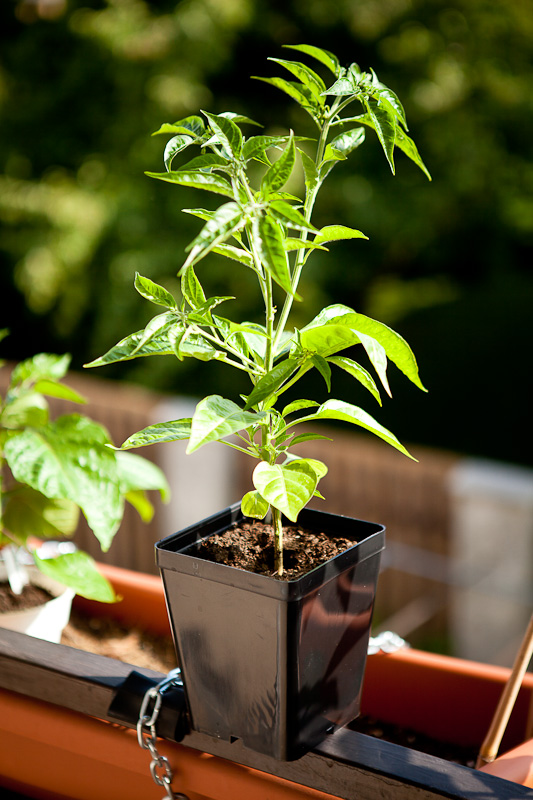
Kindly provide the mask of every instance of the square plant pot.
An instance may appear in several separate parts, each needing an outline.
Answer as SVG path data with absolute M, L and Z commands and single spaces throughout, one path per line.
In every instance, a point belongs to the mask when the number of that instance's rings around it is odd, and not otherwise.
M 354 545 L 296 580 L 284 581 L 201 559 L 197 553 L 197 543 L 244 520 L 238 503 L 156 544 L 157 561 L 161 571 L 172 631 L 183 676 L 192 729 L 230 741 L 241 738 L 246 747 L 282 760 L 298 758 L 332 732 L 358 716 L 381 552 L 384 547 L 384 526 L 305 508 L 299 516 L 299 525 L 310 530 L 353 540 Z

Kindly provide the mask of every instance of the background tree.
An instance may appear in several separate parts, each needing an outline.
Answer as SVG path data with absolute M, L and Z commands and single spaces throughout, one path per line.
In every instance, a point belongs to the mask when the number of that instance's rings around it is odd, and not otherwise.
M 395 402 L 385 406 L 379 419 L 406 441 L 418 441 L 471 453 L 528 462 L 525 440 L 532 387 L 526 360 L 533 292 L 530 249 L 533 229 L 532 92 L 533 8 L 523 0 L 496 4 L 481 0 L 304 0 L 181 0 L 17 0 L 0 6 L 0 286 L 4 325 L 12 330 L 10 358 L 18 359 L 38 350 L 71 351 L 77 367 L 145 321 L 145 308 L 132 288 L 135 269 L 174 290 L 183 248 L 197 230 L 197 222 L 180 212 L 179 190 L 149 181 L 144 170 L 160 171 L 160 142 L 148 136 L 164 121 L 204 110 L 246 109 L 273 134 L 273 119 L 285 118 L 289 129 L 299 109 L 270 87 L 248 77 L 273 73 L 264 63 L 268 56 L 290 57 L 281 45 L 308 42 L 337 52 L 346 63 L 373 64 L 380 78 L 404 97 L 412 134 L 434 179 L 425 183 L 408 159 L 397 159 L 397 179 L 390 180 L 377 143 L 335 170 L 317 208 L 317 225 L 345 218 L 369 235 L 370 241 L 336 245 L 322 279 L 319 257 L 301 289 L 319 308 L 337 299 L 391 324 L 405 336 L 417 354 L 428 397 L 393 382 Z M 175 392 L 204 393 L 193 363 L 176 376 L 170 359 L 160 366 L 136 361 L 106 373 Z M 232 294 L 225 267 L 213 256 L 203 275 L 215 294 Z M 247 274 L 237 266 L 231 278 L 242 286 Z

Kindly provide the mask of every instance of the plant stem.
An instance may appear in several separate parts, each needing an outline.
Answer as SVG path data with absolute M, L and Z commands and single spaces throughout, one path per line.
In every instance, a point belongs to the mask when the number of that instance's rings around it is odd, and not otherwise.
M 272 517 L 274 529 L 275 549 L 275 567 L 278 577 L 282 577 L 284 572 L 283 563 L 283 532 L 281 516 L 281 512 L 277 509 L 271 506 Z

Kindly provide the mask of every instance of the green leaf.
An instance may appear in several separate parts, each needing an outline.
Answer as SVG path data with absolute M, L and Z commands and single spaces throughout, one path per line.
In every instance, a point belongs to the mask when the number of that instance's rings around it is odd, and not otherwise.
M 47 423 L 49 415 L 48 403 L 41 393 L 31 391 L 27 391 L 8 403 L 3 410 L 0 419 L 2 427 L 12 430 L 22 429 L 28 427 L 39 427 Z
M 303 399 L 299 400 L 296 400 L 290 403 L 284 408 L 282 412 L 282 416 L 285 417 L 294 412 L 308 408 L 314 407 L 318 407 L 319 405 L 316 401 L 310 400 Z
M 184 418 L 177 420 L 155 424 L 145 428 L 140 431 L 133 434 L 122 444 L 121 450 L 128 450 L 133 448 L 166 442 L 184 440 L 190 438 L 192 418 Z
M 283 59 L 273 58 L 267 59 L 276 63 L 284 67 L 303 83 L 315 96 L 321 105 L 324 105 L 324 99 L 322 95 L 326 88 L 325 83 L 319 75 L 301 62 L 288 61 Z
M 181 167 L 179 167 L 177 171 L 209 170 L 229 166 L 229 160 L 219 155 L 207 153 L 193 158 Z
M 99 572 L 93 559 L 87 554 L 82 551 L 77 551 L 52 558 L 42 559 L 38 557 L 37 553 L 33 552 L 36 565 L 42 573 L 74 590 L 78 594 L 89 599 L 101 602 L 112 603 L 118 600 L 113 588 L 104 576 Z
M 261 261 L 275 282 L 279 285 L 289 294 L 294 295 L 287 256 L 284 246 L 284 238 L 279 224 L 268 216 L 262 216 L 253 220 L 254 238 Z
M 282 512 L 291 522 L 296 522 L 299 513 L 309 501 L 313 495 L 317 484 L 317 476 L 315 470 L 303 460 L 289 462 L 285 465 L 270 465 L 266 462 L 260 462 L 254 470 L 252 478 L 254 487 L 268 503 Z
M 138 345 L 143 335 L 144 331 L 138 331 L 121 340 L 102 356 L 83 366 L 90 368 L 132 359 L 138 357 L 153 355 L 173 355 L 173 350 L 167 335 L 156 336 L 139 349 Z
M 349 74 L 341 77 L 330 87 L 324 92 L 325 95 L 342 96 L 348 96 L 356 94 L 358 91 L 358 86 L 355 84 L 351 75 Z
M 176 324 L 176 318 L 173 312 L 165 312 L 165 313 L 158 315 L 148 322 L 144 329 L 135 349 L 132 353 L 132 356 L 137 355 L 151 340 L 168 332 L 169 328 Z
M 295 148 L 294 139 L 291 133 L 288 144 L 279 157 L 269 168 L 263 177 L 261 184 L 261 191 L 264 196 L 277 192 L 282 188 L 290 177 L 295 164 Z
M 287 227 L 303 231 L 309 231 L 318 233 L 318 231 L 304 216 L 301 212 L 289 203 L 283 200 L 272 200 L 268 206 L 268 211 L 279 221 Z
M 288 252 L 301 249 L 314 250 L 320 250 L 328 252 L 328 248 L 323 246 L 307 240 L 297 239 L 289 237 L 285 239 L 285 250 Z
M 192 266 L 190 266 L 182 272 L 181 281 L 181 290 L 184 298 L 191 308 L 195 309 L 203 305 L 206 301 L 206 297 L 203 289 L 198 279 Z
M 179 134 L 170 139 L 165 148 L 164 155 L 164 162 L 167 172 L 171 170 L 172 161 L 177 154 L 188 147 L 190 144 L 194 143 L 195 139 L 187 135 Z
M 331 157 L 344 159 L 364 142 L 365 138 L 365 130 L 362 126 L 339 134 L 328 144 L 324 158 L 325 162 Z
M 331 437 L 328 437 L 323 435 L 311 433 L 305 433 L 297 436 L 292 439 L 290 443 L 291 447 L 298 444 L 308 441 L 315 440 L 323 440 L 332 441 Z
M 255 159 L 270 166 L 270 160 L 266 156 L 266 151 L 274 147 L 278 148 L 280 145 L 284 144 L 289 140 L 289 136 L 275 136 L 260 135 L 249 138 L 245 141 L 242 154 L 245 161 Z
M 294 372 L 298 368 L 299 361 L 294 358 L 287 358 L 277 364 L 265 375 L 259 380 L 248 397 L 245 407 L 246 411 L 277 392 L 282 385 Z
M 223 256 L 227 258 L 241 263 L 250 268 L 254 269 L 254 262 L 252 257 L 248 252 L 241 248 L 238 248 L 232 245 L 226 244 L 220 244 L 212 247 L 212 252 Z
M 313 191 L 319 179 L 317 168 L 314 160 L 302 149 L 298 148 L 302 162 L 302 164 L 304 171 L 305 184 L 308 195 Z
M 104 428 L 86 417 L 75 415 L 66 415 L 38 430 L 28 429 L 9 438 L 5 447 L 5 455 L 16 481 L 27 484 L 47 497 L 70 500 L 80 506 L 90 527 L 100 542 L 103 550 L 108 549 L 123 516 L 123 502 L 119 487 L 116 458 L 114 452 L 106 446 L 109 440 Z
M 193 133 L 196 137 L 200 137 L 204 134 L 205 128 L 205 124 L 201 117 L 193 115 L 180 120 L 173 124 L 165 123 L 161 126 L 159 130 L 155 131 L 152 136 L 160 134 L 178 134 L 183 133 L 188 134 Z
M 348 327 L 342 324 L 336 324 L 332 323 L 314 326 L 308 326 L 300 331 L 300 340 L 301 346 L 305 351 L 328 357 L 344 349 L 360 342 L 360 340 L 355 331 Z
M 312 92 L 304 85 L 279 78 L 267 78 L 256 76 L 252 76 L 253 79 L 256 79 L 274 86 L 287 94 L 299 104 L 313 119 L 316 122 L 319 116 L 321 107 L 319 103 Z
M 14 369 L 11 376 L 11 385 L 16 386 L 29 381 L 36 381 L 41 379 L 60 380 L 66 375 L 70 364 L 71 358 L 70 354 L 58 355 L 40 353 L 33 357 L 19 363 Z
M 84 404 L 88 401 L 83 396 L 70 387 L 55 381 L 47 379 L 41 379 L 36 382 L 33 389 L 37 392 L 47 396 L 62 399 L 81 404 Z
M 72 535 L 76 528 L 79 516 L 78 507 L 72 501 L 49 498 L 29 486 L 18 485 L 6 494 L 6 500 L 3 512 L 3 526 L 12 533 L 22 545 L 28 537 L 36 536 L 46 538 L 54 538 Z
M 143 276 L 136 271 L 134 285 L 137 291 L 146 299 L 153 303 L 172 310 L 177 310 L 178 306 L 173 296 L 162 286 Z
M 312 355 L 311 361 L 314 367 L 317 369 L 324 379 L 329 393 L 331 390 L 331 369 L 325 358 L 318 354 Z
M 399 119 L 406 130 L 408 130 L 407 122 L 405 112 L 402 104 L 397 95 L 388 87 L 379 81 L 375 72 L 371 70 L 373 78 L 372 83 L 372 87 L 374 91 L 374 95 L 382 105 L 384 105 Z
M 220 114 L 219 117 L 223 117 L 231 120 L 235 123 L 240 124 L 250 124 L 262 128 L 263 126 L 262 124 L 248 117 L 238 113 L 229 111 L 225 111 Z
M 150 177 L 167 182 L 220 194 L 233 198 L 233 191 L 230 184 L 222 177 L 214 174 L 202 172 L 181 170 L 182 171 L 173 171 L 166 173 L 158 173 L 146 172 L 145 174 Z
M 370 361 L 374 367 L 378 375 L 385 390 L 390 397 L 392 396 L 386 373 L 387 367 L 387 357 L 385 348 L 374 338 L 358 330 L 355 330 L 366 352 Z
M 264 413 L 257 413 L 243 410 L 233 402 L 218 395 L 210 395 L 199 402 L 192 419 L 190 438 L 187 453 L 191 453 L 209 442 L 216 441 L 246 428 L 260 424 L 268 415 Z
M 161 469 L 151 461 L 138 455 L 126 452 L 116 451 L 116 455 L 118 475 L 121 492 L 125 494 L 132 491 L 145 490 L 153 490 L 159 492 L 163 500 L 167 500 L 170 496 L 170 489 L 165 476 Z
M 212 218 L 215 213 L 215 210 L 210 210 L 198 208 L 193 209 L 181 209 L 182 212 L 199 218 L 204 220 L 208 220 Z
M 322 310 L 307 328 L 325 323 L 346 326 L 352 330 L 360 331 L 372 337 L 382 345 L 389 359 L 421 390 L 427 391 L 419 379 L 418 366 L 414 355 L 408 344 L 400 335 L 384 324 L 367 316 L 360 314 L 341 304 L 335 304 Z
M 125 495 L 125 500 L 134 507 L 143 522 L 148 523 L 154 518 L 155 509 L 143 490 L 129 490 Z
M 395 145 L 403 152 L 421 169 L 430 181 L 432 180 L 431 175 L 428 170 L 419 154 L 418 150 L 414 142 L 401 128 L 397 127 Z
M 394 147 L 396 139 L 396 124 L 394 115 L 385 107 L 379 104 L 372 98 L 364 99 L 364 104 L 371 119 L 375 130 L 393 174 L 395 174 L 394 157 Z
M 212 130 L 216 133 L 224 148 L 235 157 L 237 158 L 241 155 L 243 143 L 243 137 L 239 127 L 231 118 L 221 115 L 215 115 L 204 111 L 203 113 L 209 121 Z
M 321 229 L 313 241 L 314 244 L 322 244 L 328 242 L 359 238 L 368 239 L 368 237 L 360 231 L 341 225 L 330 225 Z
M 383 440 L 413 460 L 415 460 L 406 449 L 392 433 L 381 425 L 377 421 L 361 408 L 345 402 L 331 399 L 322 404 L 316 412 L 306 417 L 300 419 L 297 423 L 320 420 L 336 420 L 348 422 L 359 426 L 369 431 Z M 296 423 L 291 423 L 287 426 L 290 427 Z
M 256 491 L 250 491 L 243 496 L 241 503 L 241 510 L 244 516 L 259 519 L 264 519 L 269 509 L 269 503 Z
M 339 74 L 341 68 L 337 57 L 332 53 L 327 50 L 309 45 L 303 44 L 301 45 L 284 45 L 284 47 L 294 50 L 302 52 L 312 57 L 320 62 L 324 65 L 335 75 Z
M 347 357 L 339 356 L 333 356 L 326 359 L 330 362 L 341 368 L 361 383 L 373 395 L 380 405 L 382 404 L 380 394 L 374 380 L 368 371 L 355 361 Z
M 244 225 L 244 216 L 241 208 L 236 202 L 228 202 L 219 207 L 213 216 L 206 223 L 194 240 L 187 246 L 186 250 L 189 254 L 182 270 L 195 263 L 206 255 L 212 248 L 225 241 L 233 232 Z

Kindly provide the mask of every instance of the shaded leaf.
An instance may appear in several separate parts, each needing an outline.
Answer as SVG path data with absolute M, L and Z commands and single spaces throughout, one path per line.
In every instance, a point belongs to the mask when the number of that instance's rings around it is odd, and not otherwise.
M 40 571 L 60 583 L 72 589 L 78 594 L 89 599 L 101 602 L 112 603 L 119 599 L 110 583 L 98 570 L 95 562 L 88 554 L 81 551 L 77 551 L 52 558 L 42 559 L 33 551 L 35 562 Z
M 384 106 L 380 105 L 372 98 L 364 99 L 364 104 L 371 119 L 375 130 L 383 149 L 393 174 L 395 174 L 394 157 L 394 147 L 396 139 L 396 125 L 394 115 Z
M 243 496 L 241 503 L 241 510 L 244 516 L 259 519 L 264 519 L 269 510 L 269 504 L 261 495 L 258 491 L 250 491 Z
M 315 96 L 321 105 L 325 104 L 322 95 L 326 88 L 324 81 L 318 74 L 301 62 L 289 61 L 283 59 L 273 58 L 267 59 L 276 63 L 284 67 L 303 83 Z
M 290 376 L 294 373 L 298 366 L 298 360 L 293 358 L 287 358 L 277 364 L 265 375 L 260 379 L 248 397 L 245 408 L 247 410 L 274 394 Z
M 311 91 L 305 86 L 301 84 L 274 77 L 272 78 L 266 78 L 258 76 L 251 76 L 253 78 L 272 85 L 289 95 L 293 99 L 306 111 L 307 111 L 314 120 L 317 121 L 321 106 Z
M 311 223 L 307 221 L 303 214 L 297 209 L 289 203 L 283 200 L 274 200 L 269 203 L 268 210 L 275 218 L 287 227 L 303 231 L 309 231 L 317 233 L 319 232 Z
M 261 184 L 261 192 L 266 195 L 279 191 L 285 184 L 291 175 L 295 162 L 295 150 L 294 139 L 291 133 L 288 144 L 279 157 L 269 168 L 263 177 Z
M 254 235 L 258 252 L 262 263 L 273 279 L 277 283 L 289 294 L 293 294 L 287 254 L 284 247 L 284 238 L 278 223 L 270 217 L 265 215 L 253 220 Z
M 38 535 L 45 538 L 54 538 L 72 535 L 76 529 L 79 517 L 79 510 L 76 504 L 69 500 L 49 498 L 29 486 L 20 485 L 5 494 L 5 506 L 3 510 L 3 525 L 8 530 L 23 544 L 27 537 Z

